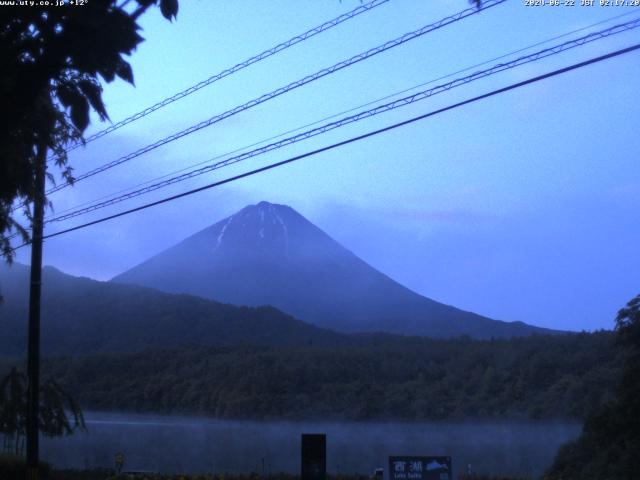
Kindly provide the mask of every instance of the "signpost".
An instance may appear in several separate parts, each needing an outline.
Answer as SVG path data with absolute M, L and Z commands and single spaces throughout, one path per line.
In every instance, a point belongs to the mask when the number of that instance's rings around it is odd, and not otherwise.
M 301 441 L 301 480 L 326 480 L 326 434 L 302 434 Z
M 119 475 L 122 471 L 122 470 L 124 463 L 124 454 L 120 452 L 119 452 L 115 454 L 115 459 L 116 473 Z
M 453 480 L 451 457 L 443 456 L 389 456 L 389 480 Z

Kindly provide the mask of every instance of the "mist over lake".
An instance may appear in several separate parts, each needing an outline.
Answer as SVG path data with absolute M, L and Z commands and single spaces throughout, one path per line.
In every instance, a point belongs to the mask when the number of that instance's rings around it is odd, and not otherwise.
M 550 465 L 559 447 L 579 434 L 580 424 L 553 422 L 519 423 L 471 422 L 464 423 L 336 422 L 264 422 L 234 421 L 195 417 L 102 413 L 86 413 L 88 432 L 60 439 L 43 439 L 42 454 L 44 459 L 60 468 L 113 467 L 116 452 L 124 453 L 124 470 L 140 470 L 170 473 L 209 473 L 213 472 L 258 473 L 264 473 L 279 472 L 300 473 L 300 433 L 327 433 L 327 471 L 332 474 L 360 473 L 369 474 L 378 466 L 387 469 L 388 455 L 447 455 L 452 457 L 455 475 L 466 470 L 469 463 L 474 471 L 505 475 L 539 475 Z

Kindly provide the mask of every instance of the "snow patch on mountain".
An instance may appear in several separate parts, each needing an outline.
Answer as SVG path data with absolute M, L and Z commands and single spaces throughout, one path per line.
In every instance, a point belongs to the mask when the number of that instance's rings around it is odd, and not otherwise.
M 232 221 L 234 217 L 234 215 L 230 216 L 225 224 L 222 228 L 219 235 L 218 235 L 216 243 L 216 250 L 220 246 L 224 235 L 226 230 Z

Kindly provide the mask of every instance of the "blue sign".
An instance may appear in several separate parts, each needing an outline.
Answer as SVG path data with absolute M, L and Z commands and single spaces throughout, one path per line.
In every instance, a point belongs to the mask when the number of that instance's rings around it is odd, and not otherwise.
M 389 458 L 389 480 L 453 480 L 451 461 L 451 457 L 443 456 L 424 456 L 419 457 L 401 456 L 393 456 Z

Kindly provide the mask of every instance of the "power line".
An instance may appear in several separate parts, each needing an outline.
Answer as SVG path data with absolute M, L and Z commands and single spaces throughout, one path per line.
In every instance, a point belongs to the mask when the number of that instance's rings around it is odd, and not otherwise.
M 373 0 L 322 24 L 249 58 L 206 79 L 126 118 L 88 137 L 82 142 L 78 142 L 65 149 L 68 152 L 104 136 L 126 125 L 142 118 L 164 107 L 222 79 L 227 77 L 293 46 L 315 36 L 359 15 L 370 11 L 379 6 L 388 2 L 390 0 Z
M 612 21 L 636 13 L 635 11 L 629 11 L 589 25 L 547 39 L 536 43 L 484 61 L 473 65 L 402 90 L 331 115 L 252 143 L 206 160 L 198 162 L 151 179 L 100 197 L 63 209 L 57 213 L 62 214 L 123 194 L 168 177 L 174 176 L 188 170 L 234 154 L 284 136 L 341 116 L 380 102 L 451 77 L 508 57 L 568 36 Z
M 49 219 L 46 223 L 63 221 L 119 203 L 165 187 L 275 150 L 367 118 L 421 101 L 438 94 L 483 78 L 497 74 L 516 67 L 531 63 L 604 38 L 640 27 L 640 18 L 554 46 L 492 67 L 411 95 L 341 119 L 307 131 L 201 168 L 168 179 L 108 200 Z
M 108 216 L 47 235 L 42 238 L 48 239 L 101 223 L 178 199 L 184 197 L 263 172 L 324 152 L 387 132 L 437 115 L 470 104 L 553 77 L 640 49 L 640 43 L 631 46 L 550 72 L 519 82 L 489 92 L 400 122 L 311 151 L 256 169 L 215 182 L 207 185 L 171 196 Z M 13 249 L 14 251 L 30 243 L 25 243 Z
M 485 0 L 480 8 L 474 7 L 462 11 L 416 30 L 345 60 L 263 95 L 223 113 L 217 115 L 181 131 L 164 138 L 79 176 L 74 180 L 77 182 L 98 174 L 174 141 L 219 122 L 236 114 L 254 107 L 288 92 L 369 58 L 414 39 L 492 7 L 506 2 L 506 0 Z M 47 196 L 53 193 L 71 185 L 67 182 L 47 190 Z
M 248 59 L 218 73 L 147 108 L 120 121 L 66 148 L 66 153 L 106 135 L 126 125 L 142 118 L 159 109 L 185 97 L 215 82 L 233 74 L 253 64 L 270 57 L 282 51 L 359 15 L 368 12 L 390 0 L 374 0 L 350 11 L 262 52 Z M 50 189 L 45 193 L 50 194 L 71 184 L 66 182 L 61 185 Z M 11 212 L 15 211 L 24 204 L 12 207 Z M 54 160 L 59 157 L 54 155 L 49 157 L 48 161 Z

